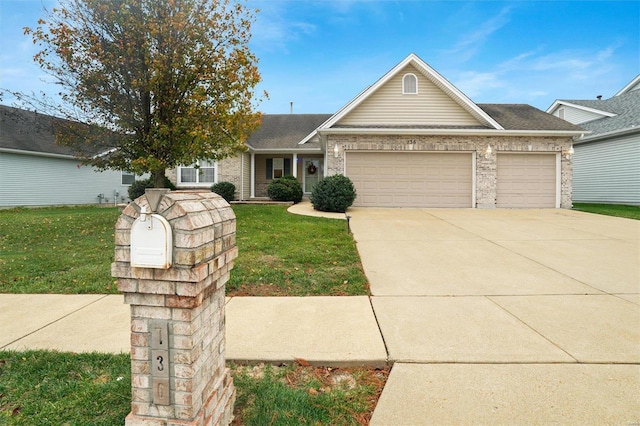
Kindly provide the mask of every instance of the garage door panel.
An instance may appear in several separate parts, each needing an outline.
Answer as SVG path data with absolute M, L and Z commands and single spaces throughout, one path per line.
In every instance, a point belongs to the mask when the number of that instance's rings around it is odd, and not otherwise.
M 497 161 L 497 207 L 530 208 L 552 208 L 556 206 L 556 154 L 498 154 Z
M 422 207 L 471 207 L 472 199 L 472 155 L 463 153 L 358 153 L 348 152 L 346 158 L 346 173 L 353 182 L 358 194 L 353 206 Z

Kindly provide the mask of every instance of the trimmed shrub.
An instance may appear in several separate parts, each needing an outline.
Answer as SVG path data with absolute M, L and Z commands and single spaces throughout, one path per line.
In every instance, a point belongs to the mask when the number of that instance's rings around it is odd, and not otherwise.
M 134 200 L 143 195 L 144 195 L 146 188 L 154 188 L 153 182 L 151 176 L 150 178 L 141 180 L 137 180 L 129 186 L 128 193 L 130 199 Z M 173 190 L 177 189 L 166 176 L 164 182 L 164 187 Z
M 314 187 L 311 195 L 310 200 L 315 210 L 331 212 L 339 212 L 344 213 L 353 203 L 356 197 L 356 190 L 351 180 L 347 177 L 343 175 L 334 175 L 325 178 L 318 182 Z
M 300 183 L 295 177 L 288 175 L 271 181 L 267 189 L 267 193 L 270 199 L 277 201 L 290 201 L 297 203 L 301 201 L 303 196 L 302 187 Z
M 235 196 L 235 189 L 236 189 L 234 184 L 230 182 L 219 182 L 211 186 L 211 191 L 221 196 L 228 202 L 234 201 Z

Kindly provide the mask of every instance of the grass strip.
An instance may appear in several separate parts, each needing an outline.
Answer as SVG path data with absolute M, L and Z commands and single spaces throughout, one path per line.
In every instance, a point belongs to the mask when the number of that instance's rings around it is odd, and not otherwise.
M 286 206 L 276 205 L 234 205 L 237 222 L 237 233 L 236 238 L 239 255 L 227 286 L 227 294 L 233 296 L 303 296 L 322 295 L 335 296 L 368 294 L 368 285 L 353 238 L 347 231 L 346 221 L 333 219 L 302 216 L 288 213 Z
M 262 364 L 254 366 L 236 366 L 231 369 L 237 389 L 237 400 L 233 425 L 318 425 L 322 424 L 341 425 L 368 425 L 389 373 L 389 369 L 355 368 L 341 369 L 337 368 L 315 367 L 297 364 L 278 367 Z
M 575 210 L 598 214 L 640 220 L 640 206 L 605 204 L 575 203 L 572 208 Z
M 77 354 L 48 351 L 30 351 L 22 352 L 0 351 L 0 424 L 33 426 L 56 425 L 111 425 L 122 424 L 131 407 L 130 359 L 128 354 L 119 355 L 92 353 L 94 354 Z

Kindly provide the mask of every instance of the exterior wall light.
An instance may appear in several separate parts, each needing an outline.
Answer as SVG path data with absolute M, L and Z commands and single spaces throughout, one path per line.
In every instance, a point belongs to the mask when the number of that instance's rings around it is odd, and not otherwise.
M 334 154 L 334 158 L 338 158 L 339 154 L 339 148 L 337 144 L 335 145 L 334 146 L 333 152 Z
M 564 150 L 565 157 L 566 159 L 570 159 L 573 154 L 575 152 L 572 144 L 569 149 L 565 151 Z
M 487 145 L 487 148 L 485 150 L 484 156 L 487 160 L 488 159 L 490 158 L 492 153 L 492 149 L 490 145 Z

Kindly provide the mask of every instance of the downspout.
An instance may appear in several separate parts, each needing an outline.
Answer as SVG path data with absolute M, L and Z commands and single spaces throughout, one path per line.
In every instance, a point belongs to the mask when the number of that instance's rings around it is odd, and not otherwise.
M 243 152 L 240 156 L 241 167 L 240 184 L 240 198 L 239 196 L 240 201 L 244 201 L 244 154 Z
M 250 198 L 255 198 L 255 153 L 251 151 L 250 175 L 250 180 L 251 178 L 250 187 Z
M 292 166 L 292 171 L 293 177 L 296 177 L 297 179 L 297 153 L 293 153 Z

